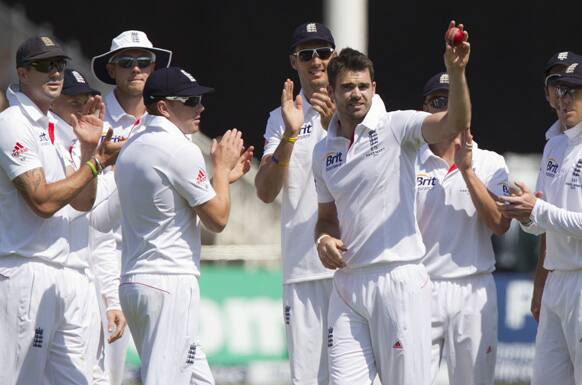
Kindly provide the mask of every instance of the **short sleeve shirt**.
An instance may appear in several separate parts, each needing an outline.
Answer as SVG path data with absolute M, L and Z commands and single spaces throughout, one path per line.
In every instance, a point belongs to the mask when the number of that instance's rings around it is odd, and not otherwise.
M 186 274 L 199 275 L 200 249 L 200 234 L 199 221 L 192 208 L 208 201 L 215 196 L 200 149 L 193 143 L 173 124 L 164 117 L 148 116 L 144 121 L 144 126 L 128 140 L 118 157 L 115 174 L 122 213 L 121 217 L 123 242 L 122 253 L 122 278 L 134 274 Z
M 416 221 L 414 209 L 415 177 L 415 160 L 418 149 L 424 143 L 421 126 L 428 113 L 415 111 L 400 111 L 386 112 L 380 98 L 374 98 L 370 109 L 364 120 L 356 126 L 352 140 L 337 135 L 338 122 L 337 115 L 331 121 L 327 137 L 318 143 L 314 151 L 313 168 L 319 202 L 335 202 L 342 239 L 347 249 L 344 255 L 348 268 L 364 266 L 377 263 L 408 262 L 419 261 L 424 254 L 424 247 Z

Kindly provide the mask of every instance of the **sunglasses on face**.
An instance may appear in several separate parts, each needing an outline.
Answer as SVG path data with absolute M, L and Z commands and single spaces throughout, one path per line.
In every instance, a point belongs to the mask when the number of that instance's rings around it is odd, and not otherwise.
M 195 107 L 202 102 L 202 95 L 199 96 L 184 97 L 170 96 L 165 98 L 165 99 L 173 101 L 178 101 L 189 107 Z
M 36 71 L 44 73 L 50 73 L 54 71 L 63 72 L 67 64 L 66 60 L 62 59 L 54 60 L 53 58 L 48 60 L 41 60 L 28 63 L 28 66 L 34 68 Z
M 329 59 L 334 51 L 334 49 L 330 47 L 320 47 L 322 48 L 306 49 L 302 49 L 292 54 L 296 56 L 303 62 L 307 62 L 318 56 L 321 60 L 325 60 Z
M 110 62 L 116 64 L 121 67 L 127 69 L 135 67 L 136 65 L 140 68 L 145 68 L 156 62 L 155 61 L 155 58 L 147 56 L 133 57 L 135 56 L 122 56 L 114 58 L 114 59 Z
M 557 88 L 556 86 L 556 94 L 558 98 L 563 99 L 568 98 L 575 99 L 577 92 L 580 89 L 576 88 L 571 88 L 562 86 L 558 86 Z
M 443 109 L 447 107 L 448 103 L 448 97 L 446 96 L 437 96 L 426 102 L 435 109 Z

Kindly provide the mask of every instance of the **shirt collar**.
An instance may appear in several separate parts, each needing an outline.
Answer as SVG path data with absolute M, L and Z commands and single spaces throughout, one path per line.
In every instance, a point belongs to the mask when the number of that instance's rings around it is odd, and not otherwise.
M 562 133 L 562 127 L 559 121 L 560 120 L 558 120 L 551 125 L 545 133 L 545 137 L 547 141 L 548 140 L 555 136 L 556 136 Z
M 566 130 L 564 133 L 568 138 L 569 141 L 572 141 L 576 139 L 580 139 L 580 135 L 582 132 L 582 122 L 579 122 L 578 124 L 571 128 Z
M 54 122 L 56 126 L 57 136 L 57 140 L 61 142 L 65 146 L 70 146 L 77 138 L 74 131 L 73 127 L 69 124 L 57 114 L 49 110 L 49 119 Z
M 48 120 L 47 115 L 43 113 L 31 99 L 23 93 L 20 90 L 18 85 L 13 84 L 8 87 L 7 92 L 7 98 L 11 106 L 19 106 L 27 117 L 32 121 L 39 123 L 43 123 L 42 125 L 44 129 L 46 129 L 45 124 L 40 120 Z
M 386 113 L 386 109 L 385 105 L 383 101 L 379 95 L 375 94 L 373 97 L 372 104 L 369 110 L 364 119 L 357 127 L 361 125 L 371 130 L 375 130 L 377 127 L 379 122 L 382 117 Z M 329 124 L 328 131 L 328 136 L 332 137 L 337 136 L 337 129 L 339 122 L 338 114 L 335 112 Z
M 144 119 L 142 123 L 145 129 L 144 133 L 145 132 L 149 131 L 148 127 L 157 127 L 162 129 L 172 135 L 184 138 L 185 140 L 189 141 L 188 136 L 181 131 L 178 127 L 166 118 L 161 116 L 153 115 L 148 115 Z
M 127 117 L 132 118 L 130 119 L 136 120 L 141 117 L 136 117 L 126 112 L 120 104 L 115 95 L 115 91 L 111 91 L 110 93 L 106 95 L 104 100 L 108 113 L 115 122 L 119 122 L 122 118 Z
M 419 159 L 421 164 L 423 164 L 427 162 L 431 157 L 435 157 L 441 159 L 441 158 L 434 154 L 430 148 L 428 144 L 423 144 L 425 145 L 422 145 L 419 151 Z M 473 160 L 474 158 L 475 150 L 479 149 L 478 148 L 477 142 L 474 141 L 472 142 L 473 146 Z

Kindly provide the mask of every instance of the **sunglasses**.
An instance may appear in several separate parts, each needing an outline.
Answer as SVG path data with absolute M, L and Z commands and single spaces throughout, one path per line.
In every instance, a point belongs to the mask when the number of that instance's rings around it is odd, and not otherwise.
M 434 108 L 435 109 L 443 109 L 447 107 L 448 103 L 448 97 L 446 96 L 437 96 L 428 101 L 428 104 Z
M 148 56 L 132 57 L 134 56 L 120 56 L 112 59 L 110 62 L 116 64 L 121 67 L 127 69 L 135 67 L 136 65 L 140 68 L 145 68 L 156 62 L 155 61 L 155 58 Z
M 562 86 L 558 86 L 556 89 L 556 94 L 558 98 L 563 99 L 568 98 L 575 99 L 577 92 L 580 88 L 571 88 Z
M 27 63 L 27 66 L 33 68 L 37 71 L 43 73 L 50 73 L 54 71 L 63 72 L 67 64 L 66 60 L 62 59 L 49 59 L 47 60 L 41 60 Z
M 166 100 L 177 101 L 178 101 L 189 107 L 195 107 L 201 103 L 202 101 L 202 95 L 198 96 L 184 97 L 172 96 L 165 97 Z
M 302 61 L 307 62 L 318 56 L 321 60 L 325 60 L 329 59 L 334 51 L 334 49 L 330 47 L 319 47 L 321 48 L 307 49 L 302 49 L 292 54 L 296 56 Z

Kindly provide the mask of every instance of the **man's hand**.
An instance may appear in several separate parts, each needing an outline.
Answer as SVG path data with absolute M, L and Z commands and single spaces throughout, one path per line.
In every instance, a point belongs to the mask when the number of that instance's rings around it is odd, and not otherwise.
M 118 155 L 123 145 L 126 141 L 128 140 L 124 138 L 116 142 L 111 141 L 113 134 L 113 129 L 109 128 L 105 137 L 101 143 L 97 148 L 95 158 L 101 163 L 104 168 L 115 164 Z
M 531 214 L 537 200 L 541 195 L 541 193 L 532 194 L 528 189 L 523 182 L 516 182 L 515 184 L 521 191 L 521 195 L 513 194 L 510 196 L 498 196 L 498 200 L 497 204 L 504 217 L 517 220 L 524 224 L 529 222 Z
M 456 25 L 455 21 L 451 20 L 448 28 L 457 27 L 463 30 L 464 36 L 464 41 L 457 46 L 453 46 L 446 42 L 445 52 L 444 57 L 445 65 L 449 74 L 456 71 L 464 71 L 469 59 L 470 49 L 470 45 L 468 42 L 468 32 L 464 28 L 463 24 Z
M 213 139 L 211 147 L 211 157 L 214 167 L 215 172 L 221 170 L 226 171 L 230 175 L 231 171 L 236 167 L 242 154 L 244 155 L 243 146 L 242 132 L 236 129 L 232 129 L 225 132 L 219 140 Z
M 78 138 L 82 147 L 95 149 L 99 143 L 103 129 L 103 119 L 105 107 L 100 95 L 96 95 L 98 96 L 90 97 L 84 106 L 82 113 L 76 115 L 71 113 L 71 120 L 73 123 L 73 129 L 75 134 Z
M 342 257 L 343 252 L 348 251 L 341 240 L 328 235 L 321 238 L 317 247 L 318 254 L 323 266 L 329 269 L 335 269 L 342 268 L 346 266 L 346 264 Z
M 313 108 L 320 113 L 322 127 L 327 130 L 330 121 L 336 109 L 335 105 L 329 96 L 328 92 L 326 88 L 320 88 L 318 92 L 313 93 L 310 102 Z
M 108 342 L 111 343 L 122 337 L 125 328 L 127 324 L 124 316 L 122 311 L 117 309 L 106 311 L 106 315 L 108 323 L 108 329 L 107 331 L 109 335 Z
M 472 136 L 469 129 L 462 131 L 460 138 L 460 144 L 457 146 L 455 154 L 455 164 L 457 168 L 460 172 L 464 172 L 472 169 L 472 146 L 473 148 Z
M 244 149 L 238 160 L 236 165 L 231 171 L 229 175 L 229 183 L 233 183 L 236 181 L 250 170 L 252 157 L 253 157 L 254 147 L 250 145 L 246 150 Z
M 302 108 L 302 99 L 300 95 L 298 95 L 294 102 L 293 95 L 294 82 L 289 79 L 285 81 L 281 97 L 281 102 L 282 116 L 285 126 L 285 134 L 289 137 L 295 137 L 298 135 L 299 131 L 304 123 L 304 116 Z

